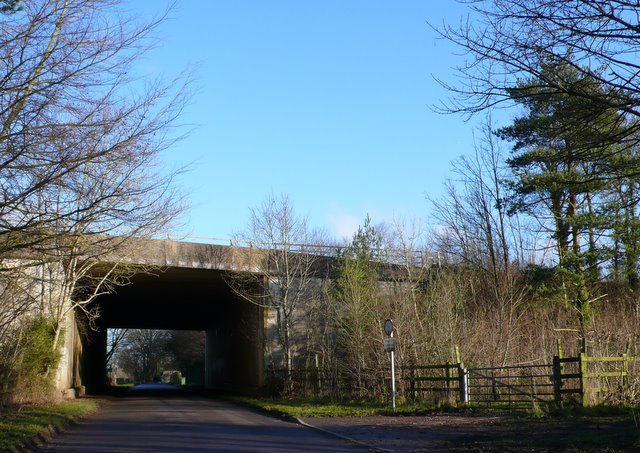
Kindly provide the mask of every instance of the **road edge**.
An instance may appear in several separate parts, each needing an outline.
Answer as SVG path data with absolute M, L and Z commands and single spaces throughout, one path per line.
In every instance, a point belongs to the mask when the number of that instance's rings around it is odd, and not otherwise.
M 393 450 L 386 449 L 374 446 L 347 436 L 340 434 L 334 432 L 314 425 L 298 417 L 292 417 L 295 421 L 301 425 L 325 434 L 341 439 L 368 449 L 373 451 L 386 453 L 393 452 Z

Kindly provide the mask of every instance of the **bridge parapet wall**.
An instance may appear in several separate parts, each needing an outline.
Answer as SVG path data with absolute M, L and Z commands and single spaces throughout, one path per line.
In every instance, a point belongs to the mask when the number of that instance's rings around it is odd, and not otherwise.
M 212 269 L 242 272 L 259 272 L 259 258 L 262 253 L 260 249 L 221 245 L 185 242 L 180 242 L 172 240 L 136 240 L 135 244 L 123 260 L 134 264 L 165 267 L 178 267 L 200 269 Z

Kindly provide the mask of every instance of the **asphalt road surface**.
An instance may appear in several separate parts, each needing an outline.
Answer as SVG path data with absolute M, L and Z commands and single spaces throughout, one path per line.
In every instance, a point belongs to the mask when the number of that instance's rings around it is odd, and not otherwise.
M 185 392 L 166 392 L 167 388 L 160 385 L 139 386 L 129 395 L 108 403 L 96 414 L 56 437 L 41 451 L 54 452 L 204 452 L 212 451 L 237 452 L 330 452 L 367 451 L 353 444 L 298 424 L 266 416 L 245 408 L 223 401 L 206 398 Z

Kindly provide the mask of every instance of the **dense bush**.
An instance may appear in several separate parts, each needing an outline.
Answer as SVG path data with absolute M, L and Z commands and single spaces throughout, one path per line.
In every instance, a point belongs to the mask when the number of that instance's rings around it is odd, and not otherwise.
M 5 402 L 16 403 L 48 401 L 54 394 L 54 383 L 55 373 L 61 357 L 59 344 L 54 345 L 55 331 L 53 323 L 48 319 L 40 317 L 28 321 L 22 328 L 20 332 L 16 350 L 17 358 L 11 369 L 5 370 L 5 374 L 8 378 L 4 385 L 4 395 Z

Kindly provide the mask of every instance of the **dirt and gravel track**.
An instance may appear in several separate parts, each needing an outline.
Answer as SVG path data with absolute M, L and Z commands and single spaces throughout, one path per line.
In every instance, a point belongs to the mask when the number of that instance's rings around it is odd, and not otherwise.
M 437 414 L 424 416 L 371 417 L 306 418 L 301 421 L 317 428 L 358 441 L 382 451 L 474 452 L 583 452 L 597 451 L 640 452 L 640 431 L 629 417 L 568 418 L 549 418 L 537 419 L 517 415 Z

